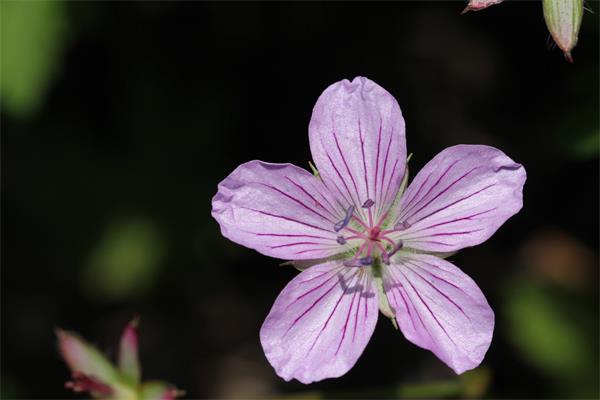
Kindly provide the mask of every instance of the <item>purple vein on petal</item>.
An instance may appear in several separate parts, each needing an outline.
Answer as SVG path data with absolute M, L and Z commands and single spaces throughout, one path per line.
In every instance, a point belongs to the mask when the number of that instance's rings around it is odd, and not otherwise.
M 260 184 L 269 188 L 275 191 L 297 203 L 307 210 L 312 212 L 313 213 L 326 220 L 333 223 L 331 219 L 326 217 L 312 208 L 308 206 L 298 199 L 293 196 L 288 194 L 277 188 L 271 185 L 266 184 L 258 182 L 250 182 Z
M 444 242 L 437 241 L 423 240 L 407 240 L 407 242 L 414 243 L 416 242 L 421 243 L 435 244 L 438 245 L 446 246 L 451 247 L 449 246 L 454 246 L 453 244 L 449 244 Z
M 299 255 L 311 252 L 320 251 L 325 250 L 330 248 L 324 248 L 322 249 L 308 249 L 300 251 L 295 252 L 294 254 Z M 338 247 L 337 245 L 336 247 Z
M 278 218 L 310 227 L 314 229 L 321 230 L 326 232 L 330 232 L 329 230 L 304 222 L 297 220 L 293 218 L 283 216 L 275 214 L 260 210 L 250 208 L 246 207 L 240 206 L 240 208 L 266 215 L 276 218 Z
M 316 191 L 315 192 L 319 194 L 323 200 L 329 207 L 336 219 L 339 219 L 341 214 L 339 210 L 344 208 L 342 204 L 339 201 L 336 196 L 333 196 L 334 201 L 336 202 L 339 207 L 340 208 L 336 208 L 323 193 L 315 187 L 313 183 L 311 183 L 312 188 Z M 333 192 L 328 188 L 324 182 L 323 183 L 326 189 L 328 189 L 331 194 Z
M 375 167 L 374 188 L 374 194 L 375 200 L 378 204 L 378 209 L 381 213 L 381 205 L 379 204 L 381 200 L 381 196 L 378 192 L 377 188 L 378 178 L 379 167 L 380 149 L 381 140 L 382 126 L 382 121 L 380 117 L 380 122 L 379 127 L 377 144 L 376 163 Z
M 300 190 L 313 200 L 316 205 L 320 207 L 324 210 L 335 219 L 337 218 L 332 212 L 331 210 L 325 207 L 311 194 L 303 187 L 290 178 L 286 176 L 285 178 Z
M 309 312 L 328 294 L 340 283 L 336 281 L 332 286 L 328 289 L 311 305 L 299 316 L 294 320 L 290 326 L 286 331 L 283 336 L 286 336 L 289 332 L 295 325 L 301 319 Z M 301 298 L 316 290 L 321 287 L 335 277 L 339 269 L 333 271 L 337 272 L 321 284 L 316 288 L 314 288 L 304 294 L 300 296 L 292 303 L 285 308 L 287 309 Z
M 310 282 L 314 280 L 322 277 L 328 274 L 334 273 L 332 274 L 335 274 L 338 270 L 339 272 L 339 268 L 335 269 L 332 269 L 313 277 L 307 279 L 303 281 L 299 282 L 299 284 L 304 284 Z
M 427 279 L 417 272 L 414 268 L 410 267 L 410 265 L 419 267 L 417 265 L 410 262 L 407 262 L 406 266 L 407 265 L 412 272 L 425 282 L 432 288 L 440 294 L 449 302 L 453 304 L 467 319 L 467 320 L 471 321 L 469 317 L 460 306 L 447 295 L 440 290 Z M 445 280 L 438 277 L 441 280 L 457 288 L 462 292 L 465 292 L 459 288 L 455 285 L 451 284 Z M 426 272 L 429 274 L 429 272 L 425 271 Z
M 396 294 L 392 289 L 393 284 L 396 283 L 402 290 L 399 290 L 399 294 L 406 309 L 414 331 L 416 332 L 417 330 L 414 320 L 414 318 L 411 313 L 408 303 L 401 291 L 406 290 L 398 278 L 397 279 L 396 273 L 393 268 L 388 268 L 387 270 L 389 274 L 392 278 L 392 284 L 389 291 L 397 304 L 398 300 Z
M 398 218 L 398 220 L 402 220 L 406 221 L 407 220 L 406 216 L 414 207 L 418 206 L 421 202 L 425 200 L 430 193 L 439 185 L 441 181 L 445 176 L 460 160 L 455 160 L 438 178 L 436 182 L 431 186 L 425 195 L 418 199 L 416 203 L 415 203 L 409 208 L 405 208 L 402 213 Z M 434 197 L 433 201 L 436 198 Z
M 354 187 L 356 195 L 356 200 L 355 204 L 359 205 L 360 203 L 360 194 L 358 190 L 356 182 L 352 173 L 348 165 L 340 146 L 338 140 L 335 130 L 332 131 L 332 132 L 338 151 L 343 162 L 349 175 Z
M 472 197 L 496 185 L 494 184 L 490 184 L 468 195 L 458 199 L 436 210 L 425 216 L 420 218 L 412 223 L 413 225 L 418 222 L 423 220 L 444 210 L 459 203 Z M 413 214 L 405 218 L 407 219 L 411 218 L 422 210 L 418 210 L 418 211 L 413 213 Z M 431 200 L 428 204 L 421 208 L 422 209 L 431 203 Z M 436 199 L 434 198 L 432 201 Z M 437 197 L 440 195 L 436 196 Z
M 362 297 L 362 291 L 360 296 L 359 297 L 356 309 L 353 333 L 352 342 L 354 342 L 356 331 L 356 330 L 358 323 L 358 318 L 360 310 L 360 305 Z M 369 279 L 370 275 L 367 273 L 363 273 L 363 275 L 361 279 L 361 284 L 364 284 L 363 288 L 365 288 L 369 287 L 370 283 Z
M 361 145 L 362 161 L 363 161 L 364 177 L 366 190 L 367 198 L 371 198 L 370 197 L 368 178 L 368 174 L 365 155 L 364 150 L 364 139 L 362 133 L 360 118 L 359 116 L 358 121 L 358 125 L 359 137 Z
M 392 201 L 388 198 L 390 193 L 389 189 L 392 185 L 392 180 L 394 175 L 395 175 L 399 160 L 397 157 L 396 160 L 392 169 L 392 173 L 390 175 L 390 179 L 388 184 L 385 190 L 384 199 L 385 204 L 387 204 Z M 399 188 L 394 188 L 395 191 Z M 390 192 L 393 193 L 393 192 L 394 191 Z
M 269 233 L 265 233 L 247 232 L 254 234 L 258 236 L 282 237 L 289 237 L 300 238 L 302 237 L 307 238 L 322 239 L 330 241 L 333 240 L 332 238 L 313 235 L 303 234 L 285 234 Z
M 414 237 L 408 236 L 404 237 L 405 240 L 410 242 L 411 241 L 421 241 L 418 239 L 424 239 L 434 237 L 445 236 L 464 235 L 484 230 L 482 227 L 478 229 L 471 230 L 467 231 L 449 232 L 443 232 Z
M 393 125 L 391 129 L 392 129 L 389 141 L 387 146 L 382 173 L 381 185 L 380 190 L 382 192 L 380 195 L 380 203 L 383 207 L 385 202 L 384 192 L 383 194 L 384 186 L 386 189 L 386 194 L 387 192 L 387 186 L 385 186 L 385 177 L 387 172 L 387 168 L 388 158 L 390 150 L 394 132 L 393 129 Z M 390 184 L 391 182 L 392 176 L 391 178 L 390 176 Z
M 418 189 L 407 202 L 403 206 L 405 211 L 409 208 L 407 207 L 412 207 L 411 204 L 414 200 L 418 198 L 419 194 L 421 191 L 425 186 L 429 180 L 429 179 L 432 175 L 433 171 L 431 171 L 427 176 L 423 182 L 421 184 Z M 397 217 L 396 221 L 400 221 L 402 219 L 398 218 Z
M 337 348 L 334 355 L 337 355 L 340 349 L 342 344 L 345 337 L 348 326 L 348 322 L 352 311 L 354 307 L 354 302 L 356 297 L 359 292 L 362 294 L 362 289 L 361 284 L 364 278 L 365 274 L 361 271 L 354 276 L 360 275 L 360 283 L 357 282 L 355 286 L 356 290 L 354 291 L 350 306 L 349 305 L 348 311 L 345 322 L 343 328 L 343 333 Z M 360 294 L 359 297 L 360 300 Z
M 268 246 L 272 249 L 274 249 L 286 247 L 290 247 L 302 245 L 324 245 L 323 243 L 313 242 L 293 242 L 295 243 L 290 243 L 272 246 Z
M 410 264 L 417 267 L 421 270 L 435 278 L 446 283 L 447 284 L 454 287 L 458 290 L 464 293 L 469 297 L 472 297 L 467 293 L 460 287 L 451 282 L 446 279 L 439 276 L 425 269 L 420 265 L 415 263 Z M 428 263 L 424 261 L 421 260 L 419 261 L 435 269 L 444 271 L 451 274 L 450 272 L 442 269 L 440 267 L 433 264 Z
M 496 210 L 496 207 L 490 209 L 470 215 L 466 217 L 462 217 L 451 220 L 438 223 L 414 230 L 409 233 L 412 234 L 419 232 L 436 227 L 448 224 L 465 220 L 470 220 L 475 217 L 485 214 L 492 211 Z M 431 214 L 415 222 L 416 223 L 421 221 L 426 218 L 434 214 Z
M 354 280 L 359 274 L 355 273 L 350 284 L 346 285 L 341 294 L 329 316 L 325 322 L 319 333 L 315 339 L 314 340 L 312 345 L 306 355 L 310 354 L 310 353 L 316 344 L 320 337 L 327 327 L 329 322 L 337 309 L 344 296 L 346 295 Z
M 329 153 L 325 149 L 325 153 L 329 161 L 339 178 L 342 182 L 347 192 L 350 197 L 350 201 L 343 192 L 338 188 L 339 193 L 341 194 L 344 199 L 344 200 L 348 202 L 348 204 L 355 204 L 354 200 L 353 199 L 352 194 L 345 180 L 335 165 Z
M 411 287 L 416 296 L 418 297 L 421 302 L 427 309 L 430 314 L 441 329 L 454 345 L 454 346 L 458 347 L 452 338 L 445 329 L 439 321 L 428 305 L 423 299 L 419 293 L 407 277 L 405 276 L 407 282 Z M 417 315 L 418 315 L 422 325 L 424 326 L 426 330 L 429 334 L 433 341 L 433 337 L 422 320 L 417 310 Z M 401 271 L 400 273 L 404 275 Z

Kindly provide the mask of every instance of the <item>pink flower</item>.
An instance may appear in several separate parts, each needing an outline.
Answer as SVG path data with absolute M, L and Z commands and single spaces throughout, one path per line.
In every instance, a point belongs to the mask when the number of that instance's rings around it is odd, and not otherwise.
M 491 342 L 495 315 L 475 282 L 443 257 L 458 250 L 484 242 L 510 217 L 522 208 L 522 190 L 526 177 L 524 168 L 493 147 L 478 145 L 459 145 L 445 149 L 424 167 L 405 190 L 408 175 L 405 142 L 405 125 L 398 103 L 387 91 L 366 78 L 358 77 L 351 82 L 345 80 L 328 87 L 317 101 L 309 126 L 310 147 L 318 172 L 314 175 L 294 165 L 251 161 L 240 166 L 221 182 L 212 203 L 212 215 L 219 222 L 223 236 L 268 256 L 289 260 L 303 271 L 286 286 L 276 300 L 260 331 L 260 338 L 266 356 L 280 377 L 308 383 L 345 374 L 357 361 L 373 333 L 380 310 L 396 324 L 409 341 L 431 351 L 458 374 L 480 365 Z

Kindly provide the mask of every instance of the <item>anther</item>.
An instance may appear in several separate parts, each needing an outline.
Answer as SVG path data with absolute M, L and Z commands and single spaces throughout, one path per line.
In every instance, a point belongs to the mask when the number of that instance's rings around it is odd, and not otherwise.
M 355 207 L 354 206 L 350 206 L 347 210 L 344 219 L 338 222 L 334 225 L 334 229 L 337 233 L 338 232 L 347 226 L 350 221 L 355 209 Z
M 392 250 L 388 253 L 387 254 L 388 258 L 392 256 L 398 252 L 399 250 L 403 248 L 403 242 L 402 240 L 398 240 L 396 243 L 396 244 Z
M 365 257 L 362 258 L 358 260 L 362 266 L 365 266 L 372 265 L 374 261 L 373 257 L 369 256 Z
M 339 237 L 338 235 L 336 240 L 338 244 L 343 245 L 347 243 L 346 239 L 342 236 L 340 235 Z
M 405 230 L 410 228 L 411 226 L 411 224 L 409 222 L 405 221 L 401 221 L 397 223 L 396 223 L 394 227 L 394 229 L 399 230 Z
M 367 208 L 367 209 L 373 206 L 374 205 L 374 201 L 373 200 L 369 198 L 362 204 L 362 208 Z
M 358 259 L 354 258 L 355 259 L 345 260 L 343 263 L 344 266 L 349 267 L 360 267 L 365 266 L 372 265 L 374 261 L 373 257 L 369 256 Z
M 382 253 L 381 256 L 382 262 L 387 265 L 390 265 L 390 255 L 389 257 L 388 253 Z

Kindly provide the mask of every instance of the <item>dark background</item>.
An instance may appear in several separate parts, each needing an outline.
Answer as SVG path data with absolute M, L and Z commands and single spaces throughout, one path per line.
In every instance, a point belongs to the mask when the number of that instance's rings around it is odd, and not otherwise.
M 237 398 L 410 397 L 575 398 L 598 396 L 598 134 L 598 3 L 587 4 L 596 14 L 586 13 L 572 66 L 549 42 L 540 2 L 508 2 L 480 12 L 459 15 L 465 2 L 325 3 L 2 2 L 2 397 L 76 397 L 62 387 L 69 374 L 55 347 L 54 326 L 79 332 L 113 357 L 122 327 L 135 312 L 141 315 L 141 354 L 145 379 L 164 379 L 187 391 L 187 397 Z M 367 76 L 396 96 L 406 120 L 408 153 L 412 152 L 411 171 L 416 171 L 445 147 L 463 142 L 498 146 L 528 171 L 523 210 L 507 222 L 488 242 L 453 256 L 451 260 L 477 281 L 497 315 L 493 342 L 481 367 L 458 378 L 429 352 L 410 344 L 382 317 L 367 349 L 354 368 L 343 377 L 307 386 L 278 379 L 262 353 L 257 332 L 278 293 L 297 271 L 224 239 L 209 212 L 218 182 L 241 163 L 254 159 L 307 166 L 310 156 L 307 127 L 316 98 L 331 83 L 358 75 Z

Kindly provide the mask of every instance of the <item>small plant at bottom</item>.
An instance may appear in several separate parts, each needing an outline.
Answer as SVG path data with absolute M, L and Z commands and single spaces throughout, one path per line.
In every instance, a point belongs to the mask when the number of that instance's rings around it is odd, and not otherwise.
M 105 399 L 158 400 L 172 400 L 184 393 L 163 381 L 155 381 L 141 382 L 141 369 L 138 354 L 138 328 L 139 318 L 134 318 L 127 324 L 120 339 L 118 359 L 116 366 L 107 359 L 98 349 L 87 342 L 77 334 L 60 329 L 56 329 L 60 354 L 71 371 L 71 380 L 65 383 L 65 387 L 79 393 L 89 393 L 92 397 Z

